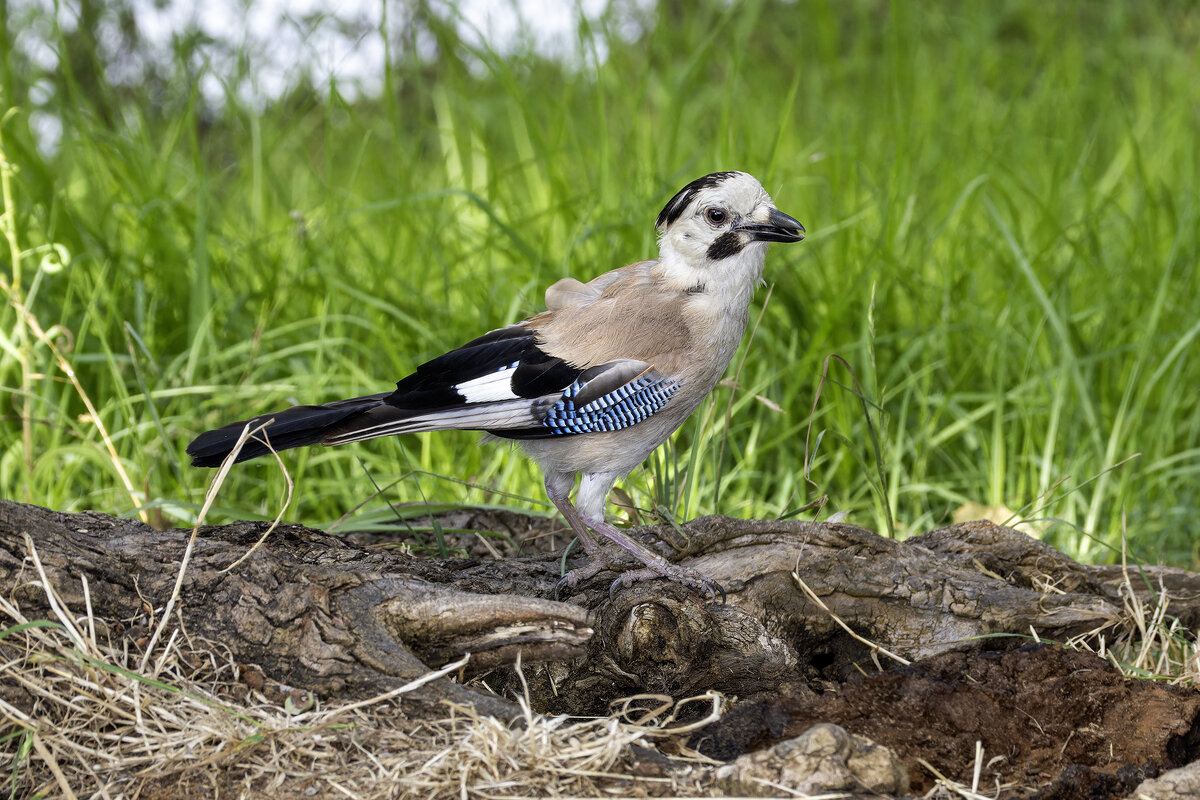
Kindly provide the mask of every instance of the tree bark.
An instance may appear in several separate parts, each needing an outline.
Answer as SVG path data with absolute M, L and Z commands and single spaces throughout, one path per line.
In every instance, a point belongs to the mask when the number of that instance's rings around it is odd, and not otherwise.
M 1127 582 L 1120 568 L 1080 566 L 1059 552 L 1019 532 L 984 522 L 955 525 L 900 543 L 847 524 L 737 520 L 712 516 L 683 525 L 681 536 L 667 526 L 635 529 L 640 541 L 718 580 L 729 593 L 728 604 L 707 603 L 678 585 L 652 580 L 608 595 L 612 574 L 602 573 L 561 603 L 552 599 L 562 553 L 538 553 L 495 560 L 455 559 L 440 561 L 349 541 L 301 526 L 281 525 L 242 562 L 230 569 L 264 535 L 265 522 L 200 528 L 174 615 L 188 635 L 217 643 L 279 685 L 347 699 L 378 694 L 470 652 L 466 677 L 492 672 L 489 686 L 502 688 L 519 653 L 535 710 L 598 713 L 614 698 L 645 690 L 681 696 L 711 689 L 738 695 L 806 693 L 814 681 L 837 682 L 877 657 L 873 648 L 851 637 L 831 615 L 876 645 L 911 660 L 977 645 L 979 636 L 1005 633 L 1063 639 L 1114 623 L 1121 617 L 1123 590 L 1150 602 L 1163 585 L 1173 596 L 1171 610 L 1189 626 L 1200 620 L 1200 575 L 1150 566 Z M 95 615 L 138 647 L 164 611 L 175 584 L 191 531 L 161 530 L 99 513 L 71 514 L 0 500 L 0 590 L 33 618 L 49 614 L 46 595 L 28 557 L 33 546 L 57 594 L 77 614 L 85 607 L 84 575 Z M 517 715 L 515 703 L 443 677 L 408 697 L 427 707 L 448 700 L 505 718 Z M 546 523 L 509 514 L 508 529 L 544 529 Z M 803 590 L 801 579 L 828 609 L 824 609 Z M 471 524 L 459 511 L 453 527 Z

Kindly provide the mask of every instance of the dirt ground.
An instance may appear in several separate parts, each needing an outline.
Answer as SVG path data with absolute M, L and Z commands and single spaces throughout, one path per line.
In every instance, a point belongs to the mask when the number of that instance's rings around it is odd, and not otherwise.
M 827 688 L 823 695 L 737 702 L 721 720 L 698 731 L 688 744 L 705 755 L 725 762 L 797 736 L 816 724 L 830 722 L 892 749 L 901 758 L 910 778 L 909 797 L 921 797 L 935 787 L 934 771 L 969 787 L 978 743 L 983 748 L 981 795 L 1002 800 L 1123 800 L 1146 779 L 1200 758 L 1200 692 L 1125 677 L 1100 657 L 1051 645 L 1030 644 L 1001 651 L 978 651 L 943 655 Z M 146 797 L 238 796 L 245 779 L 235 764 L 215 771 L 184 795 L 175 782 L 144 786 Z M 675 766 L 654 750 L 633 747 L 614 772 L 666 781 Z M 672 796 L 670 781 L 657 786 L 634 780 L 608 782 L 607 790 L 631 796 Z M 719 790 L 701 778 L 687 793 Z
M 921 759 L 946 776 L 970 785 L 977 741 L 983 745 L 984 764 L 981 788 L 989 795 L 1002 786 L 1001 797 L 1031 797 L 1040 800 L 1096 800 L 1126 797 L 1142 780 L 1200 758 L 1200 692 L 1125 677 L 1097 655 L 1033 643 L 1002 652 L 952 653 L 849 682 L 816 698 L 784 698 L 739 704 L 724 719 L 694 736 L 692 744 L 713 758 L 728 759 L 797 735 L 816 723 L 831 722 L 893 749 L 906 763 L 914 794 L 921 795 L 933 786 L 934 777 Z

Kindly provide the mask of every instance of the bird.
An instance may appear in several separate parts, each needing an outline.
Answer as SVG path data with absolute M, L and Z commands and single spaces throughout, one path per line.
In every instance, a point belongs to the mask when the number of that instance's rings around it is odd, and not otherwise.
M 760 286 L 768 244 L 800 242 L 807 233 L 799 221 L 777 209 L 758 179 L 744 171 L 720 171 L 692 180 L 670 199 L 656 219 L 659 257 L 611 270 L 585 283 L 568 276 L 546 290 L 545 310 L 510 326 L 493 330 L 423 364 L 397 382 L 395 390 L 316 405 L 300 405 L 201 433 L 186 448 L 194 467 L 220 467 L 246 429 L 253 432 L 236 456 L 238 462 L 281 450 L 315 444 L 332 446 L 412 432 L 469 429 L 516 442 L 543 470 L 546 495 L 571 527 L 589 560 L 564 574 L 555 587 L 555 597 L 609 568 L 619 572 L 609 591 L 643 580 L 665 577 L 713 600 L 726 594 L 717 582 L 695 570 L 674 564 L 630 537 L 605 518 L 609 491 L 677 430 L 720 381 L 745 334 L 753 292 Z M 605 538 L 642 564 L 621 570 L 621 560 L 599 545 Z

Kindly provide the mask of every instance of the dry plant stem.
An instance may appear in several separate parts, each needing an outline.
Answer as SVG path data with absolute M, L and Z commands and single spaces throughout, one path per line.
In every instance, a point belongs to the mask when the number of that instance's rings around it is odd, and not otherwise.
M 827 613 L 832 620 L 855 640 L 869 647 L 873 653 L 878 652 L 903 665 L 909 666 L 912 662 L 863 637 L 856 632 L 824 603 L 799 575 L 797 571 L 793 571 L 792 576 L 807 597 L 823 611 Z
M 68 780 L 58 763 L 41 739 L 36 731 L 33 736 L 33 747 L 50 770 L 64 795 L 71 800 L 76 800 L 77 796 L 72 789 Z
M 962 797 L 966 800 L 993 800 L 993 798 L 980 794 L 975 790 L 949 778 L 926 760 L 918 757 L 918 762 L 935 777 L 937 786 Z M 977 766 L 979 754 L 977 750 Z
M 330 711 L 327 722 L 336 717 L 361 708 L 365 708 L 386 702 L 408 693 L 436 679 L 455 673 L 467 665 L 470 660 L 471 654 L 467 653 L 459 660 L 446 665 L 439 669 L 428 673 L 397 688 L 368 699 L 337 707 Z
M 156 628 L 143 655 L 139 670 L 144 671 L 157 642 L 170 619 L 172 611 L 179 597 L 187 567 L 190 561 L 198 532 L 219 490 L 247 439 L 261 431 L 274 420 L 268 420 L 253 429 L 247 424 L 213 479 L 206 494 L 205 500 L 192 530 L 180 564 L 175 584 L 159 624 Z M 281 509 L 271 524 L 254 545 L 228 567 L 227 571 L 238 565 L 266 540 L 272 531 L 277 527 L 291 500 L 293 491 L 293 482 L 278 454 L 274 453 L 286 480 L 286 495 Z
M 245 441 L 249 438 L 256 438 L 260 432 L 269 448 L 270 444 L 266 439 L 267 435 L 264 430 L 273 420 L 268 420 L 252 430 L 247 426 L 222 465 L 206 494 L 205 502 L 197 521 L 197 527 L 200 525 L 217 494 L 220 484 L 232 466 Z M 225 568 L 225 572 L 233 570 L 258 549 L 278 526 L 284 514 L 291 504 L 294 493 L 294 484 L 284 462 L 273 448 L 272 453 L 283 475 L 285 482 L 285 488 L 279 512 L 259 539 L 240 557 Z
M 38 340 L 45 344 L 55 358 L 59 368 L 71 383 L 88 412 L 88 419 L 93 423 L 101 437 L 109 456 L 110 462 L 120 478 L 131 500 L 138 509 L 139 518 L 144 522 L 149 523 L 149 514 L 142 506 L 143 502 L 128 475 L 104 424 L 90 397 L 79 381 L 72 365 L 51 337 L 43 330 L 35 317 L 24 305 L 6 280 L 0 278 L 0 286 L 8 295 L 11 304 L 25 324 Z M 30 441 L 29 449 L 32 453 L 32 445 Z
M 659 727 L 653 730 L 653 736 L 668 738 L 676 737 L 701 729 L 721 718 L 726 698 L 721 693 L 710 690 L 704 694 L 677 700 L 668 695 L 654 695 L 642 694 L 629 696 L 609 705 L 618 718 L 626 718 L 633 713 L 632 704 L 640 700 L 649 699 L 657 701 L 659 706 L 643 714 L 630 724 L 645 726 L 656 720 L 666 712 L 670 712 L 656 723 Z M 681 710 L 696 703 L 709 703 L 711 707 L 707 714 L 690 722 L 671 727 L 666 727 L 680 717 Z M 713 763 L 720 763 L 706 758 Z
M 63 606 L 47 576 L 31 537 L 26 533 L 24 540 L 27 552 L 35 567 L 46 593 L 47 600 L 51 608 L 62 624 L 65 631 L 81 654 L 90 652 L 80 632 L 71 618 L 64 610 Z
M 979 740 L 976 741 L 976 755 L 974 763 L 971 792 L 977 792 L 980 784 L 984 752 L 982 742 Z

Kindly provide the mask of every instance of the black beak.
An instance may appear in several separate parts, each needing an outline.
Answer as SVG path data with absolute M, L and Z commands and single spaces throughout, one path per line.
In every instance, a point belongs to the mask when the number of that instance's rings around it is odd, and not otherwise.
M 770 242 L 797 242 L 804 238 L 805 229 L 797 220 L 775 208 L 771 208 L 768 217 L 768 224 L 745 223 L 737 225 L 736 230 L 750 234 L 751 240 Z

